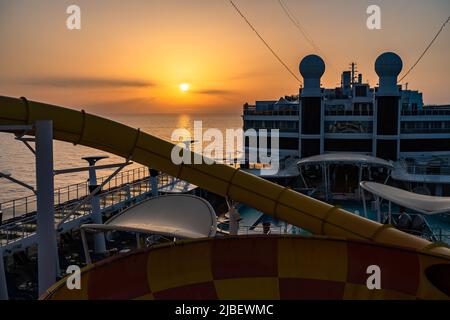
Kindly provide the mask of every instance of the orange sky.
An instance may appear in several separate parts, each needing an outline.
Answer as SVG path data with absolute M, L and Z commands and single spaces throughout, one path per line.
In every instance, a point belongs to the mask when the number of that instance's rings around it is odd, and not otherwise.
M 298 84 L 273 57 L 226 0 L 130 0 L 125 2 L 116 0 L 80 0 L 76 1 L 48 0 L 33 1 L 23 0 L 0 0 L 0 94 L 26 97 L 102 114 L 117 113 L 188 112 L 240 112 L 243 103 L 256 100 L 275 99 L 285 94 L 295 94 L 298 90 Z M 372 66 L 377 56 L 384 51 L 393 51 L 402 56 L 406 69 L 414 62 L 450 13 L 450 0 L 402 0 L 376 1 L 354 0 L 338 1 L 334 0 L 304 1 L 284 0 L 292 12 L 325 55 L 327 71 L 322 81 L 325 86 L 334 88 L 340 81 L 339 73 L 353 60 L 357 61 L 359 70 L 373 86 L 378 82 Z M 314 51 L 288 19 L 276 0 L 235 0 L 241 9 L 292 70 L 298 74 L 298 61 L 304 56 Z M 450 30 L 446 29 L 429 53 L 407 80 L 410 88 L 423 91 L 426 103 L 450 103 L 450 58 Z M 379 4 L 382 10 L 382 31 L 369 31 L 366 27 L 366 9 L 369 4 Z M 66 27 L 66 7 L 71 4 L 80 5 L 82 12 L 82 31 L 69 31 Z M 179 90 L 180 83 L 190 83 L 190 89 L 187 93 Z

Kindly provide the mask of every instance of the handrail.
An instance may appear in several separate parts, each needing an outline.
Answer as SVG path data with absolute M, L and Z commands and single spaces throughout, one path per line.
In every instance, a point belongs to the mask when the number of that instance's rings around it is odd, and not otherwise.
M 373 110 L 325 110 L 325 116 L 373 116 L 374 114 Z
M 402 159 L 395 164 L 395 169 L 408 174 L 428 176 L 450 176 L 450 165 L 426 165 L 410 163 L 403 159 Z
M 402 110 L 401 113 L 402 116 L 442 116 L 442 115 L 446 116 L 450 116 L 450 110 L 446 109 L 448 110 Z
M 114 188 L 99 195 L 101 207 L 101 213 L 127 201 L 132 201 L 137 198 L 152 191 L 150 181 L 151 177 L 147 177 L 128 184 L 127 183 L 117 188 Z M 21 236 L 11 239 L 8 237 L 10 233 L 17 233 L 21 226 L 26 225 L 31 225 L 36 226 L 36 216 L 35 214 L 31 216 L 25 216 L 21 219 L 9 222 L 0 226 L 0 232 L 7 235 L 7 239 L 0 239 L 0 241 L 7 241 L 3 245 L 11 242 L 20 240 L 36 232 L 27 232 L 24 230 L 21 231 Z M 160 174 L 158 177 L 158 187 L 161 188 L 169 186 L 179 182 L 180 180 L 165 174 Z M 85 203 L 80 207 L 78 209 L 80 214 L 75 217 L 72 216 L 65 220 L 62 225 L 76 219 L 85 217 L 91 215 L 90 203 Z M 72 207 L 77 206 L 78 201 L 57 209 L 56 213 L 63 214 L 67 210 L 72 210 Z M 139 191 L 134 190 L 135 195 L 131 196 L 130 190 L 134 189 L 139 186 Z M 108 197 L 112 200 L 108 206 Z M 148 186 L 145 189 L 144 186 Z
M 123 169 L 126 164 L 127 166 L 128 160 L 126 163 L 120 166 L 115 170 L 113 174 L 112 174 L 104 180 L 94 189 L 96 190 L 91 191 L 89 195 L 81 200 L 71 211 L 64 216 L 58 224 L 58 228 L 59 227 L 79 208 L 85 203 L 86 203 L 94 197 L 103 187 L 104 186 L 109 182 Z
M 273 116 L 299 116 L 299 111 L 297 110 L 288 110 L 284 111 L 280 110 L 254 110 L 246 109 L 248 110 L 244 110 L 243 114 L 246 115 L 252 116 L 253 115 L 257 116 L 261 115 L 266 116 L 268 115 Z
M 36 195 L 27 196 L 10 200 L 0 203 L 0 210 L 4 211 L 3 220 L 16 218 L 36 211 Z M 76 183 L 61 187 L 55 189 L 54 194 L 55 202 L 55 206 L 59 206 L 65 203 L 79 199 L 81 197 L 89 195 L 89 183 L 87 182 Z M 107 184 L 107 189 L 115 188 L 131 181 L 145 178 L 149 176 L 149 170 L 144 166 L 143 166 L 125 171 L 118 174 Z M 102 176 L 96 179 L 100 185 L 109 176 Z M 7 214 L 9 210 L 11 214 Z M 21 205 L 23 208 L 20 209 Z

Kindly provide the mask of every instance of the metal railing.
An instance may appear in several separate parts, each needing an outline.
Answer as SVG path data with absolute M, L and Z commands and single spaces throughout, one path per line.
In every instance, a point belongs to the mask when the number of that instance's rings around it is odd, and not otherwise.
M 3 220 L 14 219 L 37 211 L 36 195 L 28 196 L 0 203 L 0 209 L 3 213 Z M 70 185 L 55 189 L 54 198 L 55 207 L 58 207 L 69 202 L 74 201 L 89 195 L 89 182 L 87 181 Z M 139 167 L 118 174 L 106 184 L 105 189 L 110 190 L 130 182 L 143 179 L 149 176 L 149 170 L 145 167 Z M 96 179 L 99 185 L 100 184 L 109 177 L 103 176 Z
M 450 127 L 438 128 L 421 128 L 415 127 L 417 128 L 409 127 L 404 127 L 402 126 L 401 130 L 401 134 L 449 134 L 450 132 Z
M 299 116 L 299 111 L 295 110 L 280 111 L 274 110 L 260 110 L 244 109 L 243 114 L 246 115 L 254 115 L 273 116 Z
M 244 131 L 250 130 L 253 129 L 257 131 L 260 130 L 279 130 L 279 133 L 297 133 L 299 132 L 299 128 L 288 128 L 282 127 L 268 126 L 256 125 L 254 126 L 244 126 Z
M 289 229 L 283 226 L 273 226 L 266 228 L 262 226 L 251 227 L 247 226 L 239 226 L 239 235 L 244 235 L 248 236 L 253 235 L 292 235 L 294 234 L 306 236 L 311 236 L 312 234 L 307 231 L 303 229 L 298 229 L 298 232 L 294 233 Z M 432 236 L 434 241 L 440 242 L 445 244 L 450 245 L 450 234 L 446 233 L 441 229 L 432 229 L 433 234 L 428 236 Z M 421 234 L 417 234 L 417 236 L 421 236 Z
M 434 166 L 414 165 L 405 165 L 404 169 L 406 169 L 407 173 L 411 174 L 422 175 L 450 175 L 450 166 Z
M 32 235 L 36 230 L 36 216 L 29 216 L 19 221 L 13 222 L 0 226 L 0 246 L 6 245 L 14 241 L 25 238 Z
M 450 110 L 448 109 L 441 110 L 435 109 L 431 110 L 402 110 L 401 113 L 402 116 L 450 116 Z
M 101 212 L 106 211 L 115 207 L 125 207 L 124 204 L 127 201 L 131 201 L 141 195 L 146 194 L 151 191 L 150 178 L 124 185 L 120 187 L 103 192 L 99 195 L 100 208 Z M 86 202 L 76 209 L 77 210 L 64 221 L 69 222 L 91 214 L 91 202 Z M 73 209 L 78 205 L 78 201 L 74 203 L 70 203 L 55 212 L 55 220 L 58 222 L 69 213 L 72 213 Z
M 308 231 L 295 227 L 296 233 L 292 232 L 292 228 L 288 228 L 285 226 L 274 226 L 266 227 L 259 225 L 255 226 L 239 226 L 238 234 L 241 235 L 291 235 L 295 234 L 300 235 L 312 235 Z
M 325 116 L 373 116 L 373 110 L 325 110 Z
M 437 239 L 437 241 L 450 245 L 450 233 L 443 233 L 449 231 L 445 231 L 442 229 L 433 229 L 434 235 Z
M 148 194 L 152 191 L 150 177 L 143 178 L 135 173 L 136 182 L 126 183 L 124 179 L 124 184 L 101 193 L 99 196 L 101 213 L 125 208 Z M 0 225 L 0 245 L 6 245 L 30 236 L 36 232 L 37 218 L 36 214 L 33 215 L 23 216 L 19 219 L 10 222 L 6 224 Z M 71 202 L 59 207 L 55 207 L 55 222 L 57 223 L 73 210 L 82 199 L 78 199 L 78 201 Z M 79 207 L 64 223 L 68 223 L 75 220 L 87 217 L 91 214 L 91 204 L 88 202 Z M 182 181 L 166 174 L 162 174 L 158 176 L 158 187 L 159 189 L 173 185 Z M 118 177 L 118 181 L 122 181 L 122 177 Z

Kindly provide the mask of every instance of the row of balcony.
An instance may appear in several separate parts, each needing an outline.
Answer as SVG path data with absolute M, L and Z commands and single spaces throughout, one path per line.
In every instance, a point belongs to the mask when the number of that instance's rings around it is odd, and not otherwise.
M 246 107 L 243 111 L 243 115 L 248 115 L 277 116 L 299 116 L 299 110 L 258 110 L 251 108 Z M 401 113 L 402 116 L 450 116 L 450 110 L 402 110 Z M 326 116 L 373 116 L 374 113 L 373 110 L 326 110 L 325 113 Z

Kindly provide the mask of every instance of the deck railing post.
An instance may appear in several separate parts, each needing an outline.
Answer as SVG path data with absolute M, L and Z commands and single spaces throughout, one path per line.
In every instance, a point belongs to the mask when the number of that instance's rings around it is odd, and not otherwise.
M 91 200 L 91 207 L 93 219 L 95 224 L 103 224 L 103 221 L 101 212 L 99 194 L 95 194 Z M 103 233 L 97 233 L 94 235 L 95 245 L 95 253 L 99 253 L 102 254 L 106 252 L 106 247 L 105 238 Z M 89 163 L 90 166 L 89 171 L 89 184 L 92 189 L 91 191 L 92 193 L 97 185 L 97 181 L 95 165 L 95 160 Z
M 35 122 L 36 132 L 36 175 L 37 197 L 37 227 L 38 249 L 38 276 L 39 294 L 43 294 L 55 282 L 57 273 L 57 250 L 56 235 L 54 217 L 54 186 L 53 163 L 53 124 L 51 120 L 41 120 Z
M 6 276 L 6 272 L 4 264 L 4 260 L 3 253 L 2 249 L 0 249 L 0 300 L 9 300 L 8 292 L 7 287 Z
M 127 196 L 127 200 L 130 200 L 131 198 L 131 187 L 128 183 L 126 187 Z
M 157 196 L 159 195 L 158 184 L 158 171 L 156 170 L 150 169 L 151 183 L 152 192 L 152 196 L 156 197 Z

